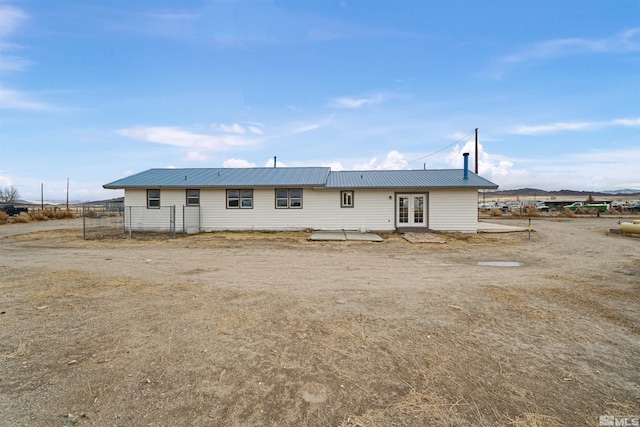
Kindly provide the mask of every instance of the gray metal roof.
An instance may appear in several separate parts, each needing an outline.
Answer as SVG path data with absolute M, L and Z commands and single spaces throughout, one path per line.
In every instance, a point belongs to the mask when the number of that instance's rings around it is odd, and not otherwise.
M 469 171 L 467 180 L 463 179 L 464 171 L 460 169 L 439 169 L 435 170 L 378 170 L 356 171 L 331 171 L 325 188 L 373 188 L 466 188 L 493 189 L 499 186 Z
M 469 188 L 486 189 L 496 189 L 497 185 L 469 171 L 468 180 L 463 180 L 463 169 L 431 170 L 378 170 L 356 171 L 332 171 L 327 167 L 307 167 L 293 168 L 283 167 L 281 168 L 196 168 L 170 169 L 150 169 L 104 185 L 105 189 L 150 188 L 208 188 L 275 187 L 310 187 L 332 189 L 354 189 L 358 188 L 379 189 Z
M 242 187 L 275 187 L 288 186 L 309 187 L 324 186 L 330 170 L 328 167 L 314 167 L 290 168 L 205 168 L 165 169 L 150 169 L 104 185 L 105 189 L 148 188 L 154 188 L 167 187 L 171 188 Z

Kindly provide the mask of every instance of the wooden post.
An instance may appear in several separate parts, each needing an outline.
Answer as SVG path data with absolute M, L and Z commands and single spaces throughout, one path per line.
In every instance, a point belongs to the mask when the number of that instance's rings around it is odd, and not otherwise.
M 478 128 L 476 128 L 475 131 L 475 173 L 478 174 Z

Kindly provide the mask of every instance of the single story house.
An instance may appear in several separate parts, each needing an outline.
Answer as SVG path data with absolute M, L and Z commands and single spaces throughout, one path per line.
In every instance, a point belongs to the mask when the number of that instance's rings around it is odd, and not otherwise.
M 478 226 L 477 198 L 479 189 L 497 189 L 497 185 L 468 170 L 468 163 L 465 155 L 465 168 L 440 170 L 394 170 L 332 171 L 327 167 L 153 169 L 135 174 L 104 185 L 105 189 L 124 189 L 125 228 L 137 230 L 162 231 L 176 230 L 189 233 L 230 230 L 302 230 L 306 229 L 327 230 L 397 231 L 422 229 L 476 233 Z

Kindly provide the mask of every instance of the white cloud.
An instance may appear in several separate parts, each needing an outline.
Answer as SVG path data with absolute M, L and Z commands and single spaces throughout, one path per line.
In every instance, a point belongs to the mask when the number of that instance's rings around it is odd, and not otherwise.
M 264 133 L 262 129 L 256 126 L 249 126 L 248 129 L 251 133 L 259 135 L 261 135 Z
M 355 163 L 353 169 L 356 170 L 403 170 L 410 169 L 408 162 L 404 158 L 404 156 L 397 151 L 393 150 L 388 153 L 383 161 L 379 162 L 377 158 L 373 158 L 367 163 Z
M 331 101 L 331 105 L 334 107 L 341 108 L 357 109 L 367 105 L 373 105 L 382 102 L 383 98 L 382 94 L 376 94 L 372 96 L 367 98 L 359 98 L 345 97 L 337 98 Z
M 238 159 L 232 158 L 224 161 L 222 166 L 226 168 L 252 168 L 256 167 L 256 164 L 243 159 Z
M 199 152 L 195 151 L 192 151 L 187 153 L 187 160 L 191 162 L 205 162 L 209 160 L 209 157 Z
M 0 175 L 0 188 L 9 187 L 13 185 L 13 183 L 12 179 L 8 176 L 2 175 Z
M 246 134 L 246 130 L 241 126 L 237 123 L 233 123 L 232 125 L 219 124 L 217 127 L 226 133 L 242 134 Z
M 504 61 L 508 63 L 515 63 L 538 59 L 552 58 L 574 54 L 589 53 L 615 53 L 636 52 L 640 50 L 640 28 L 636 28 L 621 32 L 609 37 L 598 39 L 571 38 L 550 40 L 534 44 L 521 52 L 505 57 Z
M 345 170 L 344 166 L 340 163 L 342 162 L 329 162 L 327 163 L 323 163 L 322 166 L 331 168 L 332 171 L 340 171 Z
M 142 141 L 201 150 L 218 151 L 225 151 L 235 147 L 251 145 L 255 143 L 255 141 L 234 135 L 224 135 L 220 136 L 214 135 L 200 134 L 185 130 L 173 127 L 134 127 L 115 131 L 119 134 L 132 139 Z
M 26 13 L 20 9 L 6 4 L 0 4 L 0 37 L 4 37 L 14 32 L 28 17 Z
M 272 157 L 265 162 L 265 167 L 274 167 L 274 160 Z M 276 162 L 276 166 L 279 167 L 288 167 L 288 165 L 278 160 Z
M 478 174 L 483 177 L 502 186 L 508 183 L 512 183 L 516 184 L 528 175 L 527 171 L 514 168 L 514 163 L 508 159 L 498 155 L 493 155 L 485 151 L 481 143 L 478 143 Z M 464 160 L 463 153 L 469 153 L 469 170 L 475 171 L 475 141 L 469 140 L 462 146 L 456 145 L 446 157 L 446 162 L 453 167 L 459 169 L 464 168 Z
M 34 110 L 46 111 L 55 109 L 52 106 L 32 99 L 26 94 L 22 92 L 0 87 L 0 109 Z
M 307 132 L 313 130 L 314 130 L 320 127 L 320 124 L 316 123 L 312 124 L 306 125 L 301 125 L 290 132 L 290 134 L 295 134 Z
M 561 122 L 544 125 L 518 125 L 511 128 L 509 133 L 523 135 L 536 135 L 567 131 L 578 131 L 589 130 L 611 126 L 617 126 L 640 127 L 640 118 L 634 118 L 632 119 L 616 119 L 608 121 L 578 122 Z

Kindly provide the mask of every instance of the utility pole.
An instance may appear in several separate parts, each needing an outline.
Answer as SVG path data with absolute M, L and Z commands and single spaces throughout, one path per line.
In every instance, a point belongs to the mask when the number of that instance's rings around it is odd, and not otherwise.
M 475 173 L 478 174 L 478 128 L 476 128 L 475 131 Z
M 67 180 L 66 198 L 66 209 L 69 210 L 69 177 Z
M 44 209 L 44 205 L 43 188 L 43 183 L 41 183 L 41 211 L 45 210 Z

